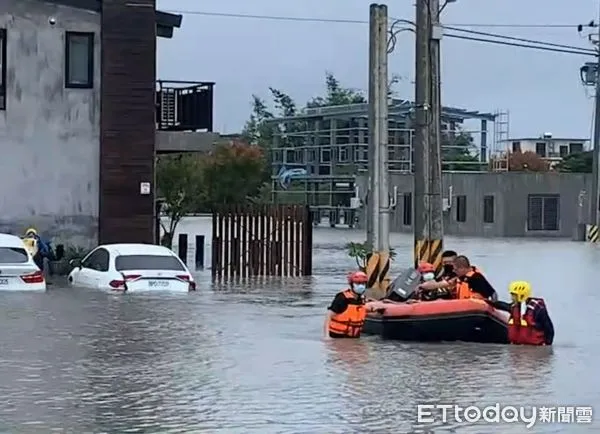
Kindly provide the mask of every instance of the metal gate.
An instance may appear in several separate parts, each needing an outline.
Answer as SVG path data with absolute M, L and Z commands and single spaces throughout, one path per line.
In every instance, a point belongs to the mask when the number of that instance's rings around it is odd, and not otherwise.
M 212 274 L 213 280 L 259 276 L 307 276 L 312 274 L 312 221 L 309 207 L 301 205 L 270 205 L 245 207 L 235 206 L 221 209 L 213 213 L 212 258 Z

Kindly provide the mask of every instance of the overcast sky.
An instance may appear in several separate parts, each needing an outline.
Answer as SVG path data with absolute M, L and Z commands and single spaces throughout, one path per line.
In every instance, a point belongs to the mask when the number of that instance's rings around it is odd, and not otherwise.
M 221 132 L 236 132 L 242 127 L 250 112 L 250 100 L 252 93 L 267 97 L 269 85 L 284 90 L 301 103 L 323 92 L 325 70 L 330 71 L 347 87 L 367 89 L 368 24 L 317 23 L 218 17 L 184 13 L 182 28 L 176 31 L 173 39 L 159 41 L 158 76 L 163 79 L 216 81 L 215 108 L 215 128 Z M 444 39 L 442 49 L 443 104 L 481 111 L 509 110 L 511 136 L 537 136 L 549 131 L 555 136 L 587 137 L 591 134 L 592 89 L 583 87 L 579 78 L 579 67 L 589 59 L 582 56 L 538 51 L 451 39 Z M 590 48 L 588 40 L 579 35 L 575 26 L 598 18 L 598 0 L 459 0 L 446 7 L 442 18 L 443 24 L 573 24 L 573 28 L 473 28 L 477 30 Z M 337 19 L 368 20 L 370 2 L 366 0 L 202 0 L 158 0 L 158 8 L 171 11 L 192 11 Z M 412 33 L 400 34 L 398 46 L 390 58 L 390 73 L 398 74 L 405 79 L 397 88 L 400 97 L 413 99 L 414 43 Z M 413 0 L 399 0 L 389 5 L 389 17 L 414 19 Z

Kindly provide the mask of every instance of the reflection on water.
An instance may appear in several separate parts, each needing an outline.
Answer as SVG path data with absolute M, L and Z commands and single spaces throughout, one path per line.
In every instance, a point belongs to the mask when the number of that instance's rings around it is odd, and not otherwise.
M 600 383 L 596 370 L 600 338 L 595 322 L 598 299 L 594 267 L 600 256 L 592 246 L 567 242 L 449 240 L 446 244 L 471 256 L 503 293 L 510 279 L 529 278 L 539 296 L 547 298 L 557 331 L 555 347 L 536 348 L 458 343 L 427 344 L 387 342 L 371 336 L 360 340 L 325 341 L 322 337 L 323 311 L 333 295 L 344 287 L 345 272 L 353 265 L 339 246 L 349 239 L 361 239 L 358 233 L 328 229 L 316 232 L 315 277 L 300 279 L 258 279 L 246 284 L 234 283 L 211 286 L 208 275 L 199 273 L 200 291 L 187 295 L 152 294 L 112 295 L 53 286 L 47 294 L 0 294 L 0 348 L 0 432 L 125 432 L 298 433 L 404 433 L 412 432 L 523 433 L 523 425 L 465 425 L 452 421 L 417 425 L 416 404 L 451 403 L 462 405 L 599 405 Z M 596 426 L 545 425 L 537 425 L 532 432 L 592 432 Z M 396 236 L 394 242 L 402 261 L 410 261 L 411 237 Z

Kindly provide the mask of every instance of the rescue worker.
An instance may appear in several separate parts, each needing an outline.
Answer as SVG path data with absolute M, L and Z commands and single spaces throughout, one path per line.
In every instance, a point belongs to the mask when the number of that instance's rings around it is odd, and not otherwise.
M 324 324 L 325 333 L 332 338 L 359 338 L 362 330 L 367 312 L 366 302 L 364 295 L 367 288 L 368 277 L 365 273 L 361 271 L 351 273 L 348 277 L 349 288 L 337 294 L 328 308 L 329 311 Z M 368 311 L 372 312 L 377 309 L 372 308 Z
M 50 242 L 44 239 L 40 236 L 35 228 L 28 228 L 25 232 L 23 239 L 25 245 L 30 252 L 36 265 L 37 265 L 40 270 L 44 271 L 44 259 L 53 260 L 54 254 Z
M 442 253 L 442 265 L 443 269 L 439 281 L 444 280 L 448 281 L 456 277 L 454 270 L 454 261 L 458 255 L 456 251 L 452 250 L 447 250 Z
M 454 261 L 454 271 L 458 279 L 455 297 L 459 299 L 477 298 L 483 300 L 488 299 L 493 301 L 497 301 L 497 292 L 488 281 L 479 269 L 471 265 L 469 260 L 466 256 L 462 255 L 456 257 Z
M 509 303 L 500 301 L 490 302 L 491 305 L 498 309 L 506 311 L 510 313 L 508 332 L 510 343 L 520 345 L 552 345 L 554 337 L 554 327 L 549 315 L 545 302 L 542 298 L 535 298 L 531 296 L 532 292 L 530 283 L 524 281 L 514 281 L 509 286 L 509 293 L 513 302 Z
M 435 274 L 435 267 L 430 263 L 422 262 L 417 269 L 422 277 L 422 283 L 419 285 L 418 298 L 425 301 L 431 301 L 443 298 L 451 298 L 451 293 L 449 289 L 449 283 L 445 281 L 436 281 Z

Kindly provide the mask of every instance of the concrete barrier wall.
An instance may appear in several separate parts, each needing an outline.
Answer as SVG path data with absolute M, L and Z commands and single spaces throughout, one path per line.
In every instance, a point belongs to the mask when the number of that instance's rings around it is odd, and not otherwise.
M 588 212 L 588 194 L 591 190 L 592 174 L 531 173 L 510 172 L 506 173 L 443 173 L 443 196 L 447 199 L 452 189 L 451 206 L 444 214 L 444 232 L 451 235 L 494 237 L 571 237 L 578 223 L 586 223 Z M 527 231 L 529 195 L 559 195 L 559 229 L 555 231 Z M 391 231 L 396 232 L 411 232 L 415 213 L 411 211 L 411 225 L 404 225 L 404 194 L 413 192 L 413 174 L 390 174 L 391 187 L 397 186 L 397 205 L 391 215 Z M 484 223 L 484 196 L 494 196 L 494 223 Z M 457 196 L 466 196 L 466 218 L 464 222 L 457 221 Z M 359 176 L 358 183 L 361 196 L 365 194 L 367 182 L 366 176 Z M 360 227 L 365 227 L 364 210 L 360 210 Z

